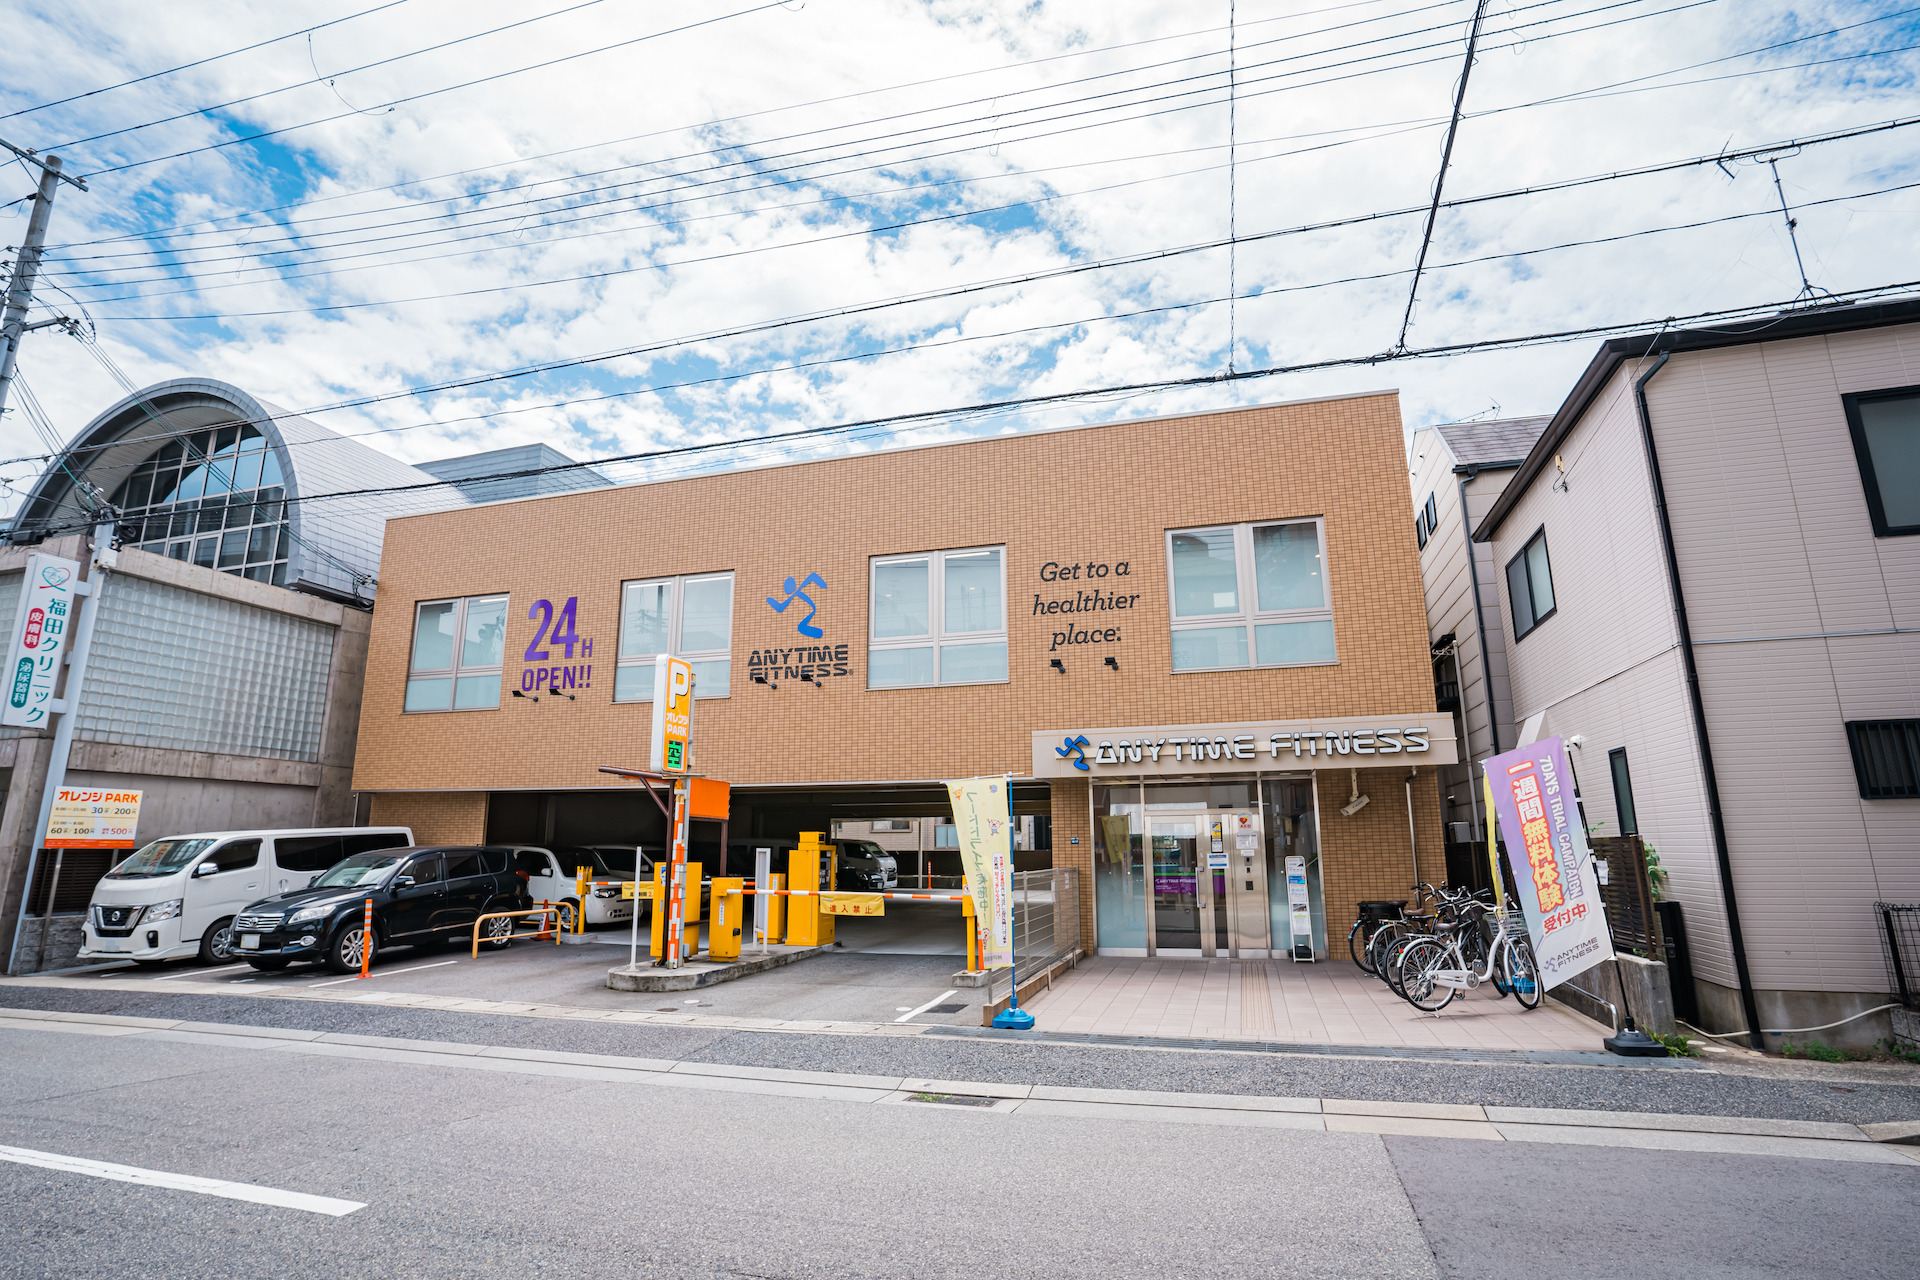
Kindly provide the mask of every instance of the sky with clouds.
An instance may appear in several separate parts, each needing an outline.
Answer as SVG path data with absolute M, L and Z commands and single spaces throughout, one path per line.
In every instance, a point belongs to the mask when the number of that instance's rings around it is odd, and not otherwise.
M 924 413 L 911 423 L 610 468 L 622 480 L 910 441 L 1398 387 L 1407 425 L 1552 411 L 1592 353 L 1592 339 L 956 414 L 944 411 L 1018 398 L 1367 356 L 1396 349 L 1476 0 L 1020 3 L 1015 0 L 588 0 L 291 0 L 276 4 L 7 3 L 0 20 L 0 139 L 61 157 L 91 188 L 60 190 L 33 317 L 85 316 L 93 346 L 50 328 L 26 337 L 19 363 L 30 397 L 62 440 L 123 394 L 108 366 L 139 384 L 188 375 L 218 378 L 411 462 L 539 441 L 590 459 Z M 1852 0 L 1489 0 L 1446 183 L 1448 198 L 1489 195 L 1834 132 L 1916 114 L 1920 6 Z M 1442 209 L 1404 345 L 1413 350 L 1789 301 L 1803 290 L 1769 165 L 1754 157 Z M 1810 284 L 1836 294 L 1920 279 L 1920 125 L 1777 152 Z M 0 432 L 0 478 L 22 487 L 46 449 L 17 394 Z M 1 245 L 20 241 L 34 178 L 17 161 L 0 168 Z

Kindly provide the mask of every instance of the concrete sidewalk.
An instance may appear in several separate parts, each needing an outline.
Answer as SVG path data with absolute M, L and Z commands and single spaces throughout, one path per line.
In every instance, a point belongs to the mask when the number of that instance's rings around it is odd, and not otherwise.
M 1393 994 L 1382 981 L 1344 960 L 1310 964 L 1275 961 L 1154 959 L 1095 956 L 1057 978 L 1053 987 L 1024 1002 L 1042 1030 L 1069 1033 L 1426 1049 L 1596 1051 L 1611 1030 L 1548 999 L 1530 1013 L 1488 986 L 1464 994 L 1437 1015 L 1421 1012 Z

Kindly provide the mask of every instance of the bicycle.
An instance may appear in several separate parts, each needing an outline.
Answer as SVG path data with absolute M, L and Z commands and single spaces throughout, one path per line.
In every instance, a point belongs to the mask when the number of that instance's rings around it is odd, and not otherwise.
M 1483 902 L 1471 898 L 1460 905 L 1459 919 L 1437 924 L 1435 936 L 1418 939 L 1399 956 L 1401 982 L 1406 1000 L 1423 1011 L 1438 1013 L 1463 992 L 1493 980 L 1503 994 L 1512 993 L 1523 1010 L 1531 1011 L 1541 1004 L 1542 992 L 1530 943 L 1523 930 L 1513 933 L 1510 912 L 1497 913 L 1493 937 L 1483 948 L 1483 967 L 1467 958 L 1467 938 L 1478 931 L 1480 920 L 1495 911 Z

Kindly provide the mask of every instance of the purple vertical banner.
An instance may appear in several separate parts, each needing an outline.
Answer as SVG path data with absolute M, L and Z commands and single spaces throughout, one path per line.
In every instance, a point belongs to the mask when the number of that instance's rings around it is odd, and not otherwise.
M 1614 956 L 1604 908 L 1590 871 L 1591 858 L 1574 793 L 1573 775 L 1561 737 L 1551 737 L 1485 760 L 1493 804 L 1544 988 L 1549 989 Z

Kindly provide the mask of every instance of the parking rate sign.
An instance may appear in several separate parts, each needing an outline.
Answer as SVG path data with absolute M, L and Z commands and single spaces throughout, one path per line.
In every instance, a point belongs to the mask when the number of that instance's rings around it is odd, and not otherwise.
M 1549 989 L 1614 956 L 1604 908 L 1590 870 L 1591 859 L 1574 793 L 1573 775 L 1560 737 L 1552 737 L 1488 759 L 1484 764 L 1492 789 L 1492 801 L 1544 987 Z
M 0 704 L 0 724 L 23 727 L 45 726 L 49 721 L 52 702 L 62 660 L 72 637 L 76 600 L 74 589 L 80 566 L 75 561 L 36 552 L 29 557 L 13 628 L 4 676 L 6 697 Z
M 685 773 L 690 767 L 689 755 L 693 707 L 693 675 L 690 663 L 664 654 L 656 657 L 649 769 L 657 773 Z

